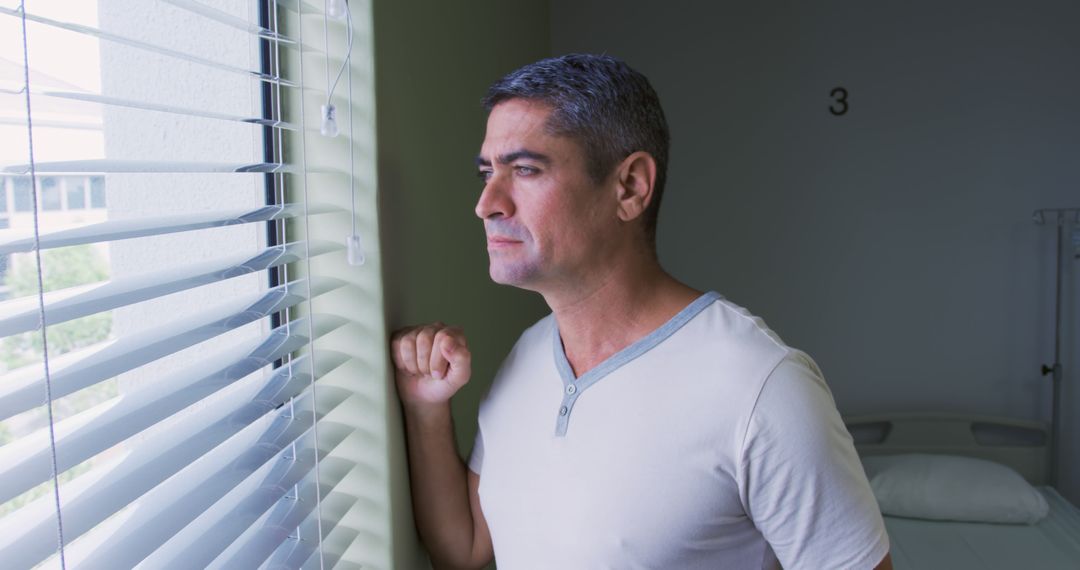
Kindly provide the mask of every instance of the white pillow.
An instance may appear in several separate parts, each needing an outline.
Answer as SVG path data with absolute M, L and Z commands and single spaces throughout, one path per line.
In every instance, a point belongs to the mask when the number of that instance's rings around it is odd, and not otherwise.
M 903 455 L 871 456 L 863 459 L 863 465 L 883 514 L 902 517 L 936 520 L 997 523 L 1034 524 L 1046 516 L 1049 508 L 1045 498 L 1015 471 L 1001 464 L 974 458 L 946 455 L 907 454 Z

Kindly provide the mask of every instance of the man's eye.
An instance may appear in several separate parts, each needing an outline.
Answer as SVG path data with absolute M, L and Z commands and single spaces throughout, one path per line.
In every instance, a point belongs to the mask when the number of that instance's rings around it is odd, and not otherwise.
M 526 176 L 535 174 L 540 171 L 535 167 L 519 165 L 514 167 L 517 174 Z
M 479 170 L 477 173 L 478 178 L 486 183 L 492 175 L 492 171 L 488 170 Z

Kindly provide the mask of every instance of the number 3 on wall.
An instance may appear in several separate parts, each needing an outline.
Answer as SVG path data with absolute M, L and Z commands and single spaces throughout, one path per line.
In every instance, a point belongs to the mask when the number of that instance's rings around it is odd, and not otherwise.
M 848 110 L 848 105 L 847 101 L 848 93 L 846 89 L 842 87 L 836 87 L 830 92 L 830 96 L 834 98 L 834 103 L 829 108 L 830 113 L 836 116 L 844 115 Z

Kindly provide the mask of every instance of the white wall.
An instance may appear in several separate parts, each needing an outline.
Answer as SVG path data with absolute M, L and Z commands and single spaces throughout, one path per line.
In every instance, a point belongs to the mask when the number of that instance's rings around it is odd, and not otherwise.
M 771 8 L 752 2 L 658 4 L 644 1 L 552 0 L 552 52 L 601 51 L 621 57 L 649 76 L 663 100 L 673 133 L 672 166 L 659 229 L 661 259 L 673 273 L 700 288 L 713 288 L 765 318 L 788 343 L 809 351 L 822 366 L 842 412 L 949 411 L 1049 419 L 1049 382 L 1038 369 L 1053 357 L 1053 229 L 1032 224 L 1032 209 L 1053 206 L 1080 206 L 1080 45 L 1079 4 L 986 2 L 934 3 L 793 2 Z M 1063 488 L 1075 502 L 1080 494 L 1080 388 L 1066 391 Z M 829 113 L 830 91 L 839 85 L 848 90 L 849 113 L 838 118 Z M 1075 355 L 1069 365 L 1073 387 L 1080 381 Z

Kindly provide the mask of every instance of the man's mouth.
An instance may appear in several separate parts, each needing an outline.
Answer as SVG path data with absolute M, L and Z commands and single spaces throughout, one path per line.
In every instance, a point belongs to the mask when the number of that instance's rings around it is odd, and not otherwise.
M 521 241 L 499 236 L 492 236 L 487 239 L 489 249 L 490 248 L 506 247 L 516 245 L 521 243 Z

